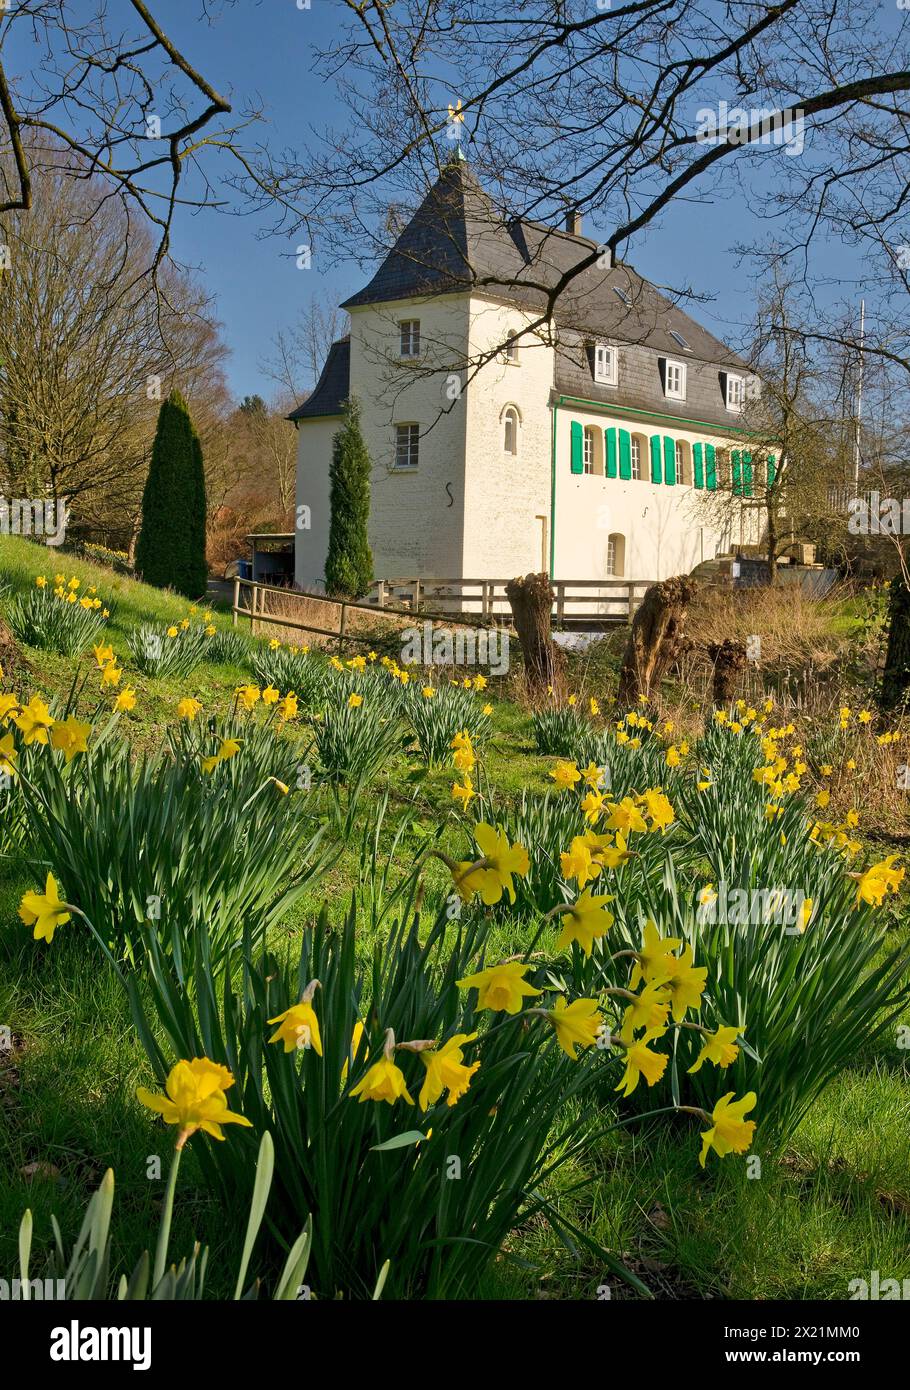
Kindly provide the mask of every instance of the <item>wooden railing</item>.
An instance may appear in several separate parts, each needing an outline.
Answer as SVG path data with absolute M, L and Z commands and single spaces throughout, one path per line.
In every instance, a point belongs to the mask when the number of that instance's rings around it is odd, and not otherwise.
M 508 579 L 460 579 L 406 577 L 380 580 L 373 585 L 379 609 L 388 607 L 388 600 L 408 596 L 411 612 L 434 611 L 445 617 L 463 613 L 489 618 L 500 615 L 511 618 L 511 610 L 505 591 Z M 603 617 L 617 621 L 630 621 L 645 591 L 655 581 L 606 578 L 594 580 L 551 580 L 555 593 L 553 613 L 557 622 L 580 617 Z
M 250 619 L 252 629 L 262 623 L 337 639 L 340 650 L 346 642 L 372 642 L 375 636 L 349 630 L 349 615 L 354 613 L 386 618 L 393 617 L 450 620 L 511 625 L 511 609 L 504 590 L 508 580 L 415 578 L 382 580 L 371 586 L 376 598 L 371 602 L 354 602 L 235 577 L 232 610 L 234 627 L 242 616 Z M 573 618 L 602 619 L 612 623 L 629 622 L 652 580 L 553 580 L 554 594 L 553 615 L 557 625 Z M 328 627 L 315 622 L 305 622 L 286 613 L 269 611 L 269 594 L 279 595 L 286 603 L 298 599 L 303 603 L 320 605 L 323 613 L 338 613 L 338 626 Z M 245 592 L 249 602 L 240 603 Z

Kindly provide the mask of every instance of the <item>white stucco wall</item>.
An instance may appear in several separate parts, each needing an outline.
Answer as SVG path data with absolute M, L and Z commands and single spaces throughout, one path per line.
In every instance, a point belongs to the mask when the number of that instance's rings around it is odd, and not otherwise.
M 377 578 L 462 576 L 466 406 L 452 380 L 452 364 L 464 362 L 467 347 L 469 296 L 451 295 L 433 299 L 401 301 L 388 305 L 356 307 L 351 311 L 351 384 L 361 404 L 364 436 L 373 464 L 369 534 Z M 414 422 L 420 426 L 419 463 L 415 471 L 395 469 L 395 425 Z M 421 355 L 417 364 L 399 360 L 399 322 L 405 319 L 420 319 Z
M 474 297 L 471 302 L 470 345 L 471 361 L 480 361 L 484 354 L 514 335 L 517 339 L 517 363 L 496 359 L 485 361 L 467 392 L 467 442 L 465 462 L 465 523 L 463 564 L 465 577 L 506 579 L 548 567 L 550 496 L 550 413 L 547 404 L 553 382 L 554 350 L 538 335 L 522 334 L 533 315 Z M 517 453 L 506 452 L 504 445 L 504 413 L 511 405 L 519 414 Z
M 327 417 L 298 422 L 298 441 L 296 495 L 298 508 L 305 505 L 310 509 L 310 528 L 297 530 L 295 542 L 295 583 L 306 590 L 323 588 L 325 563 L 327 554 L 330 517 L 330 497 L 329 475 L 333 437 L 340 423 L 339 418 Z
M 685 484 L 650 483 L 650 435 L 656 433 L 693 445 L 711 443 L 717 448 L 743 448 L 741 442 L 707 428 L 686 428 L 663 422 L 637 422 L 629 418 L 566 404 L 557 410 L 556 518 L 555 579 L 595 579 L 607 576 L 607 543 L 611 533 L 624 537 L 625 559 L 621 578 L 654 580 L 689 571 L 702 561 L 729 550 L 731 542 L 756 543 L 760 527 L 754 509 L 744 508 L 730 498 L 729 491 L 710 492 Z M 613 427 L 641 436 L 644 442 L 641 481 L 571 473 L 571 421 L 601 431 Z

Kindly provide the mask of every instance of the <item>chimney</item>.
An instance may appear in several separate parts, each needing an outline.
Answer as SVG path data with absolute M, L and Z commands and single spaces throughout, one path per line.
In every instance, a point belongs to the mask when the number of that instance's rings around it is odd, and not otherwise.
M 581 236 L 582 232 L 582 219 L 580 211 L 576 208 L 569 208 L 565 215 L 565 231 L 571 235 Z

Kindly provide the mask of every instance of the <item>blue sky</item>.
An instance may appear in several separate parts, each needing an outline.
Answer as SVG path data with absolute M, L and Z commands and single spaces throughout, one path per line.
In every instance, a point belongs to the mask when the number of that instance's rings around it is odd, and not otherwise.
M 318 131 L 347 117 L 331 90 L 311 72 L 315 48 L 328 42 L 342 15 L 338 0 L 311 0 L 311 9 L 298 9 L 297 0 L 251 0 L 218 11 L 216 23 L 200 21 L 197 0 L 157 0 L 155 15 L 208 80 L 241 108 L 247 100 L 262 102 L 268 122 L 260 137 L 279 149 L 293 147 L 305 163 L 307 149 L 318 146 Z M 261 367 L 276 331 L 290 326 L 313 292 L 339 301 L 361 285 L 365 275 L 354 266 L 298 271 L 291 254 L 298 238 L 268 235 L 268 218 L 181 210 L 175 224 L 174 251 L 180 261 L 194 268 L 213 297 L 232 353 L 228 368 L 229 385 L 238 398 L 253 391 L 269 396 L 274 388 Z M 711 305 L 690 305 L 689 311 L 720 336 L 735 341 L 753 306 L 755 275 L 750 264 L 739 265 L 732 248 L 755 237 L 755 225 L 745 196 L 715 204 L 675 203 L 659 225 L 625 251 L 625 258 L 648 278 L 662 285 L 690 285 L 696 293 L 715 296 Z M 843 247 L 822 254 L 821 265 L 830 260 L 831 273 L 848 278 L 854 270 Z M 586 225 L 584 231 L 593 237 L 608 233 L 609 227 Z

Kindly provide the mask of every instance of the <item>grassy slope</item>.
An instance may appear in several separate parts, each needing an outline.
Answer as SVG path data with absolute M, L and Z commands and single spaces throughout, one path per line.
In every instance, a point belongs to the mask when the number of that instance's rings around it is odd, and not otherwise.
M 910 1134 L 905 1067 L 894 1063 L 894 1051 L 866 1054 L 858 1047 L 855 1062 L 813 1107 L 780 1165 L 766 1165 L 760 1180 L 748 1180 L 742 1164 L 704 1173 L 696 1167 L 697 1139 L 690 1128 L 677 1137 L 668 1129 L 631 1130 L 608 1140 L 583 1172 L 563 1172 L 558 1191 L 585 1176 L 593 1179 L 582 1195 L 560 1197 L 561 1206 L 603 1244 L 624 1256 L 655 1290 L 673 1296 L 844 1298 L 849 1280 L 877 1268 L 890 1278 L 910 1276 Z M 116 1170 L 115 1248 L 128 1268 L 148 1242 L 163 1184 L 147 1175 L 154 1156 L 166 1150 L 162 1131 L 133 1100 L 135 1084 L 148 1080 L 147 1066 L 115 983 L 76 940 L 60 938 L 52 952 L 36 953 L 15 912 L 22 893 L 34 880 L 24 862 L 0 862 L 0 1021 L 11 1025 L 18 1050 L 0 1063 L 0 1267 L 11 1267 L 20 1212 L 31 1205 L 39 1241 L 55 1211 L 70 1239 L 76 1232 L 79 1197 L 89 1191 L 109 1164 Z M 477 1295 L 593 1297 L 606 1278 L 591 1255 L 566 1250 L 543 1221 L 515 1234 L 509 1254 L 534 1264 L 533 1272 L 505 1256 Z M 23 585 L 59 567 L 118 597 L 109 639 L 126 662 L 126 632 L 136 621 L 180 618 L 187 608 L 184 602 L 81 562 L 64 564 L 28 543 L 0 537 L 0 579 Z M 187 1252 L 197 1236 L 213 1245 L 209 1290 L 225 1295 L 239 1234 L 204 1188 L 190 1150 L 171 1249 Z M 494 695 L 496 732 L 487 768 L 501 794 L 516 795 L 523 786 L 545 786 L 546 762 L 535 754 L 525 713 Z M 448 812 L 451 775 L 443 770 L 411 784 L 407 758 L 390 767 L 387 783 L 398 816 L 433 824 Z M 183 687 L 146 679 L 126 668 L 139 700 L 129 728 L 138 744 L 159 741 Z M 324 899 L 342 904 L 350 890 L 355 851 L 352 846 L 300 910 L 305 913 Z M 244 672 L 203 666 L 190 681 L 208 705 L 223 705 Z M 72 662 L 28 650 L 35 688 L 48 693 L 69 688 Z M 34 1163 L 49 1166 L 28 1177 L 22 1170 Z M 419 841 L 409 833 L 403 852 Z

